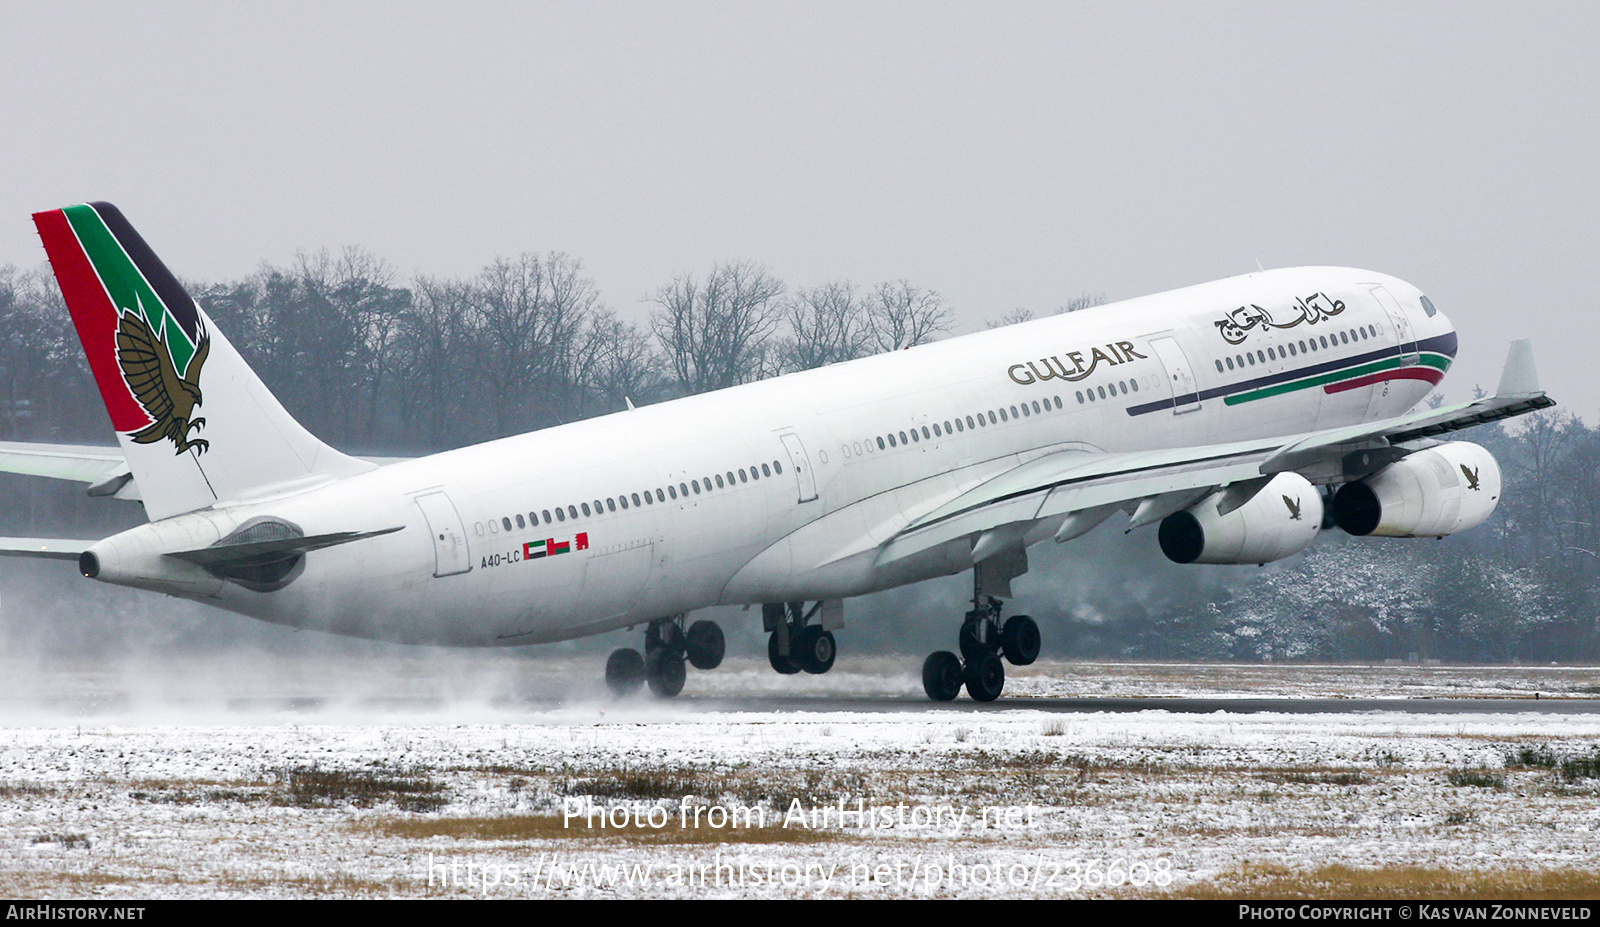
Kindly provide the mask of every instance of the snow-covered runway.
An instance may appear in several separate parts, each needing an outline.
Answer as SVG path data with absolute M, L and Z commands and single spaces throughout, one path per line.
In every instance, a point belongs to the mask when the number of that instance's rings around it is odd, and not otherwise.
M 78 676 L 32 706 L 14 689 L 0 743 L 0 890 L 12 896 L 201 897 L 232 896 L 752 897 L 1085 896 L 1158 894 L 1234 884 L 1267 866 L 1303 873 L 1338 864 L 1360 869 L 1415 867 L 1466 872 L 1600 869 L 1600 714 L 1303 714 L 1039 712 L 1024 706 L 984 713 L 720 711 L 644 699 L 618 702 L 577 692 L 547 703 L 461 691 L 462 677 L 357 669 L 320 702 L 281 667 L 258 678 L 236 667 L 229 687 L 191 677 L 117 696 L 117 682 Z M 1411 688 L 1414 694 L 1583 696 L 1591 671 L 1563 669 L 1097 666 L 1044 666 L 1013 684 L 1020 695 L 1082 696 L 1087 682 L 1107 694 L 1391 696 Z M 854 697 L 905 693 L 898 669 L 868 663 L 817 684 Z M 690 678 L 723 696 L 778 691 L 771 673 L 750 665 Z M 514 677 L 562 679 L 572 668 L 548 661 Z M 406 678 L 410 700 L 357 684 Z

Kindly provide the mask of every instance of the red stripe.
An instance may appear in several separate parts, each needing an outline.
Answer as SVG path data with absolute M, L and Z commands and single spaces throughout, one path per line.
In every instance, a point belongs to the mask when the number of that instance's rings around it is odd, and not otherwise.
M 152 421 L 127 386 L 117 359 L 115 339 L 119 317 L 89 259 L 63 211 L 55 210 L 34 214 L 34 219 L 115 429 L 120 432 L 132 432 L 149 425 Z
M 1434 384 L 1441 382 L 1444 372 L 1432 367 L 1424 366 L 1414 366 L 1384 371 L 1324 386 L 1325 393 L 1332 394 L 1357 388 L 1379 382 L 1400 379 L 1422 380 Z

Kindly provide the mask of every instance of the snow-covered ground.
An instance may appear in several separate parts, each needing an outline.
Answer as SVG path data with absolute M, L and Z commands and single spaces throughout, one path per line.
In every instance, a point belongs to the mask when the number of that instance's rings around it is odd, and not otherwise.
M 1177 714 L 1159 708 L 1123 714 L 1050 712 L 1020 704 L 1002 711 L 785 712 L 712 710 L 693 696 L 914 695 L 919 687 L 907 660 L 859 660 L 826 677 L 782 678 L 750 663 L 692 675 L 683 701 L 613 700 L 595 691 L 593 658 L 445 658 L 402 665 L 253 662 L 219 666 L 9 668 L 0 754 L 0 894 L 37 897 L 618 896 L 867 897 L 1148 895 L 1210 883 L 1265 864 L 1306 871 L 1337 862 L 1360 868 L 1415 866 L 1452 870 L 1600 870 L 1600 765 L 1600 706 L 1586 714 Z M 1315 667 L 1048 664 L 1013 673 L 1007 695 L 1499 696 L 1586 697 L 1598 672 L 1571 668 Z

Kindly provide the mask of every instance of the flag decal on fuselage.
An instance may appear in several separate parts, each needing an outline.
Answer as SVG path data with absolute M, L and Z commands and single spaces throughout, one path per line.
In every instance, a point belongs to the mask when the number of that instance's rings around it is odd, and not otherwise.
M 589 537 L 587 532 L 580 532 L 570 539 L 547 538 L 523 543 L 523 560 L 533 560 L 568 553 L 574 550 L 581 551 L 589 549 Z

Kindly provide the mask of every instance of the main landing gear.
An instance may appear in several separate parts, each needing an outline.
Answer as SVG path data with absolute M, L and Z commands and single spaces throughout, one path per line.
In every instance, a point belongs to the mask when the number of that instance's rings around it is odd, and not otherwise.
M 823 602 L 817 602 L 807 611 L 804 602 L 763 603 L 763 628 L 770 632 L 768 648 L 769 663 L 779 674 L 792 675 L 802 671 L 813 674 L 825 673 L 832 668 L 836 657 L 836 644 L 833 634 L 818 623 L 811 623 L 822 608 Z
M 606 683 L 615 695 L 622 696 L 632 694 L 645 684 L 659 697 L 670 698 L 680 694 L 686 680 L 686 662 L 702 670 L 714 669 L 721 663 L 725 652 L 725 639 L 720 626 L 709 620 L 696 621 L 684 631 L 684 614 L 652 621 L 647 627 L 644 654 L 632 648 L 621 648 L 611 653 L 606 666 Z
M 1029 665 L 1037 659 L 1041 645 L 1041 636 L 1037 624 L 1028 616 L 1014 616 L 1001 623 L 1002 602 L 996 598 L 979 593 L 975 590 L 972 609 L 966 615 L 958 636 L 961 657 L 946 650 L 930 654 L 923 664 L 923 685 L 928 696 L 935 701 L 950 701 L 957 697 L 964 684 L 970 697 L 979 702 L 993 701 L 1001 694 L 1005 679 L 1003 658 L 1016 666 Z

